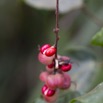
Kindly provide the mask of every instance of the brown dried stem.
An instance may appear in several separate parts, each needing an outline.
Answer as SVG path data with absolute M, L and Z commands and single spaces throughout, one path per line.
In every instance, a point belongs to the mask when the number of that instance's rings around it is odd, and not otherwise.
M 55 12 L 56 18 L 56 23 L 54 31 L 56 37 L 55 42 L 56 53 L 55 54 L 55 59 L 57 59 L 57 52 L 58 46 L 57 48 L 58 44 L 59 36 L 58 37 L 59 27 L 59 22 L 58 24 L 59 16 L 59 0 L 56 0 L 56 8 Z

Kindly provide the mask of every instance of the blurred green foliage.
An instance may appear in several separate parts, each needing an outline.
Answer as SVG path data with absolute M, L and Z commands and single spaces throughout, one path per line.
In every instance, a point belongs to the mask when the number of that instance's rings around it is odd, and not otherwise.
M 80 103 L 102 103 L 103 101 L 103 90 L 102 92 L 103 88 L 103 83 L 100 84 L 87 94 L 86 94 L 83 96 L 77 98 L 71 101 L 70 103 L 77 103 L 78 100 Z
M 98 31 L 96 35 L 94 35 L 94 37 L 92 39 L 92 44 L 100 46 L 103 46 L 103 30 L 102 28 L 99 32 Z
M 41 85 L 38 78 L 39 74 L 45 67 L 41 64 L 39 63 L 37 59 L 38 49 L 38 45 L 41 45 L 45 43 L 49 43 L 53 44 L 54 42 L 55 37 L 52 31 L 55 25 L 55 14 L 53 10 L 52 11 L 46 10 L 39 10 L 35 8 L 33 8 L 29 6 L 22 1 L 18 0 L 0 0 L 0 103 L 26 103 L 26 102 L 30 103 L 35 100 L 34 99 L 40 95 L 40 89 Z M 91 17 L 90 17 L 82 10 L 79 9 L 63 14 L 60 15 L 60 31 L 59 52 L 60 54 L 65 55 L 71 56 L 75 61 L 79 61 L 79 63 L 81 63 L 80 67 L 79 72 L 75 69 L 71 72 L 78 76 L 82 69 L 82 65 L 83 65 L 88 68 L 88 64 L 84 64 L 87 63 L 92 63 L 86 61 L 93 60 L 94 66 L 92 70 L 93 71 L 97 70 L 96 72 L 92 72 L 90 71 L 91 78 L 94 78 L 96 74 L 96 79 L 92 82 L 86 79 L 85 84 L 86 87 L 90 86 L 89 87 L 87 91 L 91 89 L 98 84 L 103 81 L 103 75 L 101 71 L 102 71 L 103 65 L 102 61 L 103 59 L 103 48 L 101 47 L 94 46 L 90 44 L 92 38 L 95 34 L 100 28 L 100 26 L 95 24 Z M 85 0 L 85 4 L 87 5 L 88 9 L 93 12 L 95 16 L 103 21 L 103 10 L 102 3 L 103 5 L 103 0 Z M 87 70 L 88 74 L 89 73 L 89 69 L 85 69 L 84 68 L 84 72 Z M 79 78 L 83 78 L 83 74 L 82 76 L 81 74 Z M 79 66 L 75 67 L 79 69 Z M 92 54 L 94 58 L 96 59 L 92 58 Z M 84 62 L 81 61 L 84 60 Z M 75 91 L 78 92 L 80 91 Z

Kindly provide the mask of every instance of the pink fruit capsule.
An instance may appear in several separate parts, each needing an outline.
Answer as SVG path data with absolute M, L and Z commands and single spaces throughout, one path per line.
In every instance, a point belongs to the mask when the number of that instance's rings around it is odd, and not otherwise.
M 44 82 L 45 82 L 49 74 L 49 73 L 45 71 L 46 72 L 41 72 L 39 76 L 40 80 Z
M 62 89 L 68 89 L 71 85 L 71 79 L 69 75 L 70 74 L 64 73 L 64 82 L 61 88 Z
M 48 57 L 45 55 L 41 53 L 39 53 L 38 56 L 38 60 L 43 64 L 48 65 L 52 64 L 54 57 L 54 55 L 50 57 Z
M 52 89 L 61 88 L 64 82 L 64 78 L 63 74 L 58 73 L 54 74 L 56 75 L 52 74 L 47 77 L 45 84 L 46 83 L 48 87 Z
M 56 73 L 55 76 L 55 83 L 58 88 L 61 88 L 64 82 L 64 75 L 59 73 Z
M 55 76 L 56 75 L 52 74 L 48 76 L 45 83 L 46 83 L 47 86 L 52 89 L 56 89 L 57 85 L 56 87 Z

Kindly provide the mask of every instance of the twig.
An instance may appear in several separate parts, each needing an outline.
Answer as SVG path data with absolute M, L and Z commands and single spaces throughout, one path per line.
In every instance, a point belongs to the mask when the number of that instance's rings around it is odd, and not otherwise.
M 58 35 L 59 29 L 59 25 L 58 21 L 59 17 L 59 0 L 56 0 L 56 9 L 55 13 L 56 17 L 56 22 L 55 29 L 53 30 L 55 34 L 56 37 L 55 42 L 56 53 L 55 54 L 55 59 L 57 59 L 57 52 L 58 46 L 57 48 L 58 44 L 59 36 Z

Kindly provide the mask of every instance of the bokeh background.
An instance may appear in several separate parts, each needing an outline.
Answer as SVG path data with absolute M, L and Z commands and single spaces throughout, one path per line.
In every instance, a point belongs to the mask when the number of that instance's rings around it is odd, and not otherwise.
M 40 90 L 41 84 L 39 80 L 39 73 L 45 69 L 43 65 L 39 63 L 37 56 L 38 54 L 38 45 L 42 45 L 46 43 L 54 44 L 55 35 L 52 30 L 55 26 L 55 10 L 54 12 L 55 5 L 49 1 L 49 3 L 46 3 L 46 0 L 38 0 L 42 5 L 40 6 L 36 1 L 36 0 L 32 3 L 28 3 L 32 0 L 0 0 L 0 103 L 36 103 L 34 101 L 40 94 Z M 73 81 L 77 82 L 77 91 L 82 94 L 91 89 L 98 84 L 103 81 L 102 67 L 103 65 L 103 48 L 101 47 L 91 45 L 90 41 L 91 41 L 92 37 L 103 25 L 103 0 L 73 0 L 75 5 L 72 5 L 70 9 L 68 7 L 71 1 L 68 0 L 67 5 L 62 0 L 61 6 L 60 17 L 59 21 L 60 29 L 60 38 L 58 50 L 60 55 L 66 55 L 71 57 L 73 62 L 73 69 L 70 73 L 72 76 Z

